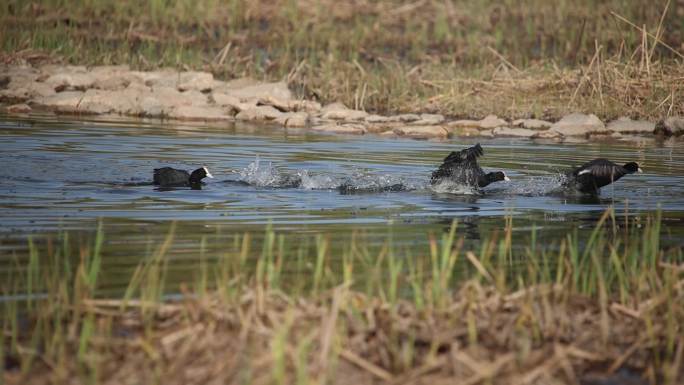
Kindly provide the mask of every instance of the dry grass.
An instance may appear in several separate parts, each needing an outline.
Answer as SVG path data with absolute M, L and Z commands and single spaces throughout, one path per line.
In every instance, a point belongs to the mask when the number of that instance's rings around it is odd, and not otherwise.
M 272 0 L 223 2 L 211 0 L 150 1 L 146 4 L 112 1 L 68 1 L 52 0 L 39 3 L 8 1 L 2 9 L 0 33 L 5 37 L 2 50 L 11 58 L 43 54 L 76 64 L 128 64 L 145 69 L 167 66 L 208 70 L 222 78 L 250 76 L 262 79 L 286 79 L 300 95 L 326 102 L 341 101 L 353 107 L 381 113 L 400 112 L 437 112 L 456 117 L 481 117 L 492 112 L 506 118 L 529 117 L 554 118 L 571 111 L 593 112 L 606 119 L 623 115 L 655 119 L 684 112 L 682 48 L 684 3 L 666 0 L 650 3 L 635 1 L 503 1 L 376 1 L 356 0 L 352 2 Z
M 229 301 L 217 294 L 176 303 L 156 304 L 102 300 L 87 300 L 82 311 L 92 317 L 94 328 L 85 364 L 93 377 L 83 375 L 83 367 L 77 360 L 80 339 L 67 336 L 63 362 L 39 361 L 30 372 L 13 371 L 6 374 L 6 384 L 87 383 L 91 380 L 104 384 L 162 383 L 167 384 L 245 383 L 262 384 L 326 383 L 337 384 L 384 383 L 561 384 L 589 383 L 590 378 L 621 378 L 616 372 L 630 370 L 633 383 L 677 384 L 684 380 L 682 325 L 674 326 L 668 316 L 670 306 L 677 306 L 679 312 L 684 301 L 684 279 L 672 285 L 671 297 L 641 298 L 639 304 L 630 305 L 611 301 L 605 304 L 595 298 L 569 294 L 562 285 L 540 285 L 505 294 L 475 281 L 466 282 L 443 309 L 416 309 L 415 305 L 406 301 L 390 304 L 347 289 L 343 286 L 312 299 L 290 298 L 276 291 L 245 289 L 237 299 Z M 678 334 L 671 345 L 673 326 Z
M 52 254 L 43 259 L 33 244 L 25 279 L 8 279 L 4 286 L 9 293 L 30 295 L 22 302 L 4 301 L 0 375 L 5 384 L 129 384 L 152 383 L 175 384 L 324 384 L 390 383 L 543 384 L 680 383 L 684 382 L 684 258 L 681 248 L 662 248 L 659 218 L 635 219 L 621 226 L 610 209 L 600 220 L 591 236 L 581 242 L 571 235 L 552 248 L 538 246 L 533 236 L 523 255 L 512 248 L 512 221 L 508 220 L 504 233 L 484 241 L 480 251 L 462 252 L 455 225 L 438 241 L 431 235 L 427 256 L 397 258 L 389 241 L 376 255 L 368 255 L 367 244 L 353 242 L 341 255 L 330 255 L 324 239 L 319 237 L 314 256 L 284 254 L 284 238 L 267 232 L 255 267 L 248 267 L 249 237 L 235 240 L 235 251 L 228 250 L 212 265 L 200 260 L 196 280 L 181 287 L 182 299 L 163 300 L 168 260 L 165 255 L 173 243 L 173 227 L 165 241 L 136 269 L 127 292 L 120 298 L 102 299 L 95 296 L 101 267 L 100 248 L 104 235 L 100 230 L 93 244 L 77 249 L 57 244 L 51 246 Z M 289 281 L 282 273 L 309 260 L 314 268 L 312 273 L 293 272 Z M 472 266 L 468 279 L 455 280 L 454 272 Z M 371 282 L 365 293 L 356 288 L 355 280 Z M 79 264 L 67 263 L 72 252 L 79 256 Z M 44 293 L 44 299 L 31 297 L 32 293 Z M 46 267 L 37 263 L 40 259 L 51 261 Z

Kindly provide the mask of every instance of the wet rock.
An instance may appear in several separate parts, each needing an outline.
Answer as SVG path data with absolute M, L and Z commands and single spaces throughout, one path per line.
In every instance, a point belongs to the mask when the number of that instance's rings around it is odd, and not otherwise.
M 607 131 L 605 132 L 588 134 L 590 135 L 586 136 L 590 139 L 598 141 L 609 141 L 614 140 L 621 139 L 623 135 L 622 134 L 618 132 L 613 132 Z
M 328 120 L 321 119 L 321 118 L 311 114 L 310 119 L 310 123 L 312 126 L 316 126 L 330 124 L 337 124 L 337 122 L 336 121 Z
M 559 142 L 561 142 L 565 144 L 583 144 L 588 142 L 588 136 L 569 136 L 565 137 L 561 136 L 561 137 L 554 139 L 554 141 Z
M 521 137 L 530 138 L 539 133 L 537 132 L 539 131 L 523 128 L 499 127 L 493 129 L 494 136 L 501 137 Z
M 538 131 L 531 137 L 534 139 L 558 139 L 562 137 L 563 136 L 559 133 L 555 131 L 547 130 L 541 130 L 543 131 Z
M 288 113 L 284 113 L 283 115 L 276 119 L 276 122 L 286 127 L 295 127 L 299 128 L 308 126 L 310 117 L 308 113 L 304 112 L 292 112 Z
M 491 129 L 487 130 L 479 130 L 479 136 L 482 137 L 487 137 L 491 138 L 494 137 L 493 130 Z
M 365 117 L 365 121 L 368 123 L 386 123 L 390 121 L 389 117 L 373 114 Z
M 8 106 L 4 108 L 4 111 L 8 113 L 15 114 L 29 113 L 32 110 L 30 106 L 22 103 L 23 104 L 16 104 Z
M 288 101 L 292 99 L 292 94 L 285 82 L 265 83 L 260 83 L 240 87 L 236 87 L 242 83 L 231 82 L 227 82 L 225 86 L 221 87 L 216 90 L 225 94 L 237 97 L 241 102 L 256 101 L 263 99 L 273 98 L 279 100 Z
M 622 134 L 620 141 L 631 142 L 635 145 L 642 146 L 653 145 L 656 139 L 652 136 L 648 136 L 633 134 Z M 670 144 L 674 145 L 674 141 Z
M 672 135 L 679 136 L 684 134 L 684 117 L 672 116 L 658 122 L 653 132 L 653 133 L 657 135 L 672 136 Z
M 232 116 L 224 112 L 224 110 L 218 107 L 206 106 L 182 106 L 172 109 L 168 115 L 171 118 L 179 120 L 194 121 L 220 121 L 233 120 Z
M 95 81 L 95 77 L 89 73 L 85 72 L 67 72 L 55 73 L 47 78 L 44 83 L 52 87 L 55 91 L 70 90 L 85 90 L 89 88 L 92 88 Z
M 346 134 L 350 134 L 361 135 L 366 133 L 366 129 L 364 125 L 359 123 L 343 124 L 338 124 L 330 123 L 332 124 L 327 124 L 316 126 L 311 127 L 312 130 L 329 132 L 331 133 Z
M 79 113 L 79 105 L 84 95 L 84 92 L 78 91 L 65 91 L 63 92 L 57 93 L 51 96 L 42 97 L 35 100 L 35 104 L 41 107 L 49 109 L 56 112 L 69 113 Z
M 387 138 L 396 138 L 399 136 L 391 130 L 389 131 L 385 131 L 378 134 L 381 136 Z
M 350 109 L 341 103 L 333 103 L 324 107 L 321 111 L 321 119 L 338 120 L 344 120 L 348 121 L 363 120 L 369 114 L 364 111 Z
M 436 126 L 408 126 L 398 127 L 393 130 L 394 133 L 399 136 L 404 136 L 418 139 L 437 138 L 446 138 L 450 135 L 447 129 L 441 126 Z
M 408 123 L 415 122 L 419 121 L 421 118 L 421 116 L 417 114 L 398 114 L 400 115 L 391 116 L 388 121 L 395 122 Z
M 294 110 L 293 106 L 291 105 L 289 100 L 281 100 L 270 96 L 266 98 L 262 98 L 258 100 L 257 105 L 266 105 L 271 106 L 277 109 L 282 112 L 290 112 Z
M 541 130 L 550 128 L 554 124 L 545 120 L 533 119 L 518 119 L 512 122 L 513 126 L 525 128 L 535 130 Z
M 410 124 L 415 125 L 437 125 L 443 123 L 445 119 L 443 115 L 439 114 L 421 114 L 419 120 L 411 122 Z
M 313 113 L 320 111 L 321 107 L 320 103 L 314 101 L 300 100 L 282 100 L 271 96 L 269 97 L 260 99 L 257 104 L 260 105 L 270 105 L 283 112 L 296 112 L 303 111 Z
M 573 113 L 563 117 L 562 119 L 552 125 L 552 127 L 548 130 L 556 132 L 564 136 L 584 136 L 593 133 L 597 133 L 606 132 L 607 130 L 603 122 L 596 116 L 592 114 L 588 115 L 579 113 Z
M 495 115 L 488 115 L 483 119 L 479 121 L 479 126 L 477 126 L 481 129 L 492 129 L 503 126 L 507 126 L 509 124 L 504 120 L 499 118 Z
M 382 123 L 367 123 L 367 131 L 371 133 L 379 133 L 388 131 L 392 131 L 395 128 L 403 126 L 404 125 L 400 123 L 390 122 L 386 122 Z
M 238 113 L 235 117 L 237 120 L 248 121 L 262 121 L 273 120 L 281 117 L 284 114 L 271 106 L 257 106 L 252 108 L 244 110 Z
M 242 102 L 237 97 L 220 92 L 215 91 L 210 94 L 209 101 L 211 103 L 233 112 L 233 114 L 249 109 L 256 107 L 257 105 L 256 101 L 248 102 Z
M 632 120 L 628 117 L 621 117 L 611 122 L 607 125 L 607 129 L 610 131 L 622 133 L 652 133 L 655 128 L 655 123 L 650 122 L 646 121 L 638 121 Z
M 447 129 L 451 136 L 465 137 L 478 136 L 483 136 L 483 132 L 486 132 L 472 126 L 458 126 L 448 125 L 446 129 Z M 491 137 L 492 135 L 491 130 L 487 130 Z
M 480 121 L 473 120 L 469 120 L 465 119 L 466 120 L 458 120 L 450 122 L 447 124 L 449 127 L 453 127 L 457 128 L 461 127 L 468 128 L 479 128 L 480 126 Z

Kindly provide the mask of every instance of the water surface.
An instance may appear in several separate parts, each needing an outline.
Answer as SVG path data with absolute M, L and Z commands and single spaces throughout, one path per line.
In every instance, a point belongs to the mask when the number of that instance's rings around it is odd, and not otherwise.
M 660 208 L 664 212 L 663 241 L 681 246 L 684 239 L 684 148 L 681 141 L 657 141 L 648 137 L 638 141 L 561 144 L 508 139 L 455 139 L 447 141 L 422 141 L 364 136 L 343 136 L 259 126 L 224 124 L 220 126 L 185 125 L 143 121 L 103 121 L 48 117 L 17 118 L 0 117 L 0 269 L 10 271 L 26 254 L 28 236 L 40 243 L 68 229 L 87 238 L 101 220 L 105 230 L 105 279 L 115 289 L 119 283 L 115 277 L 136 265 L 165 236 L 171 222 L 177 222 L 176 239 L 170 253 L 179 272 L 191 265 L 199 258 L 198 249 L 208 255 L 221 251 L 235 234 L 254 233 L 256 241 L 267 225 L 295 239 L 312 234 L 326 234 L 334 244 L 345 245 L 352 231 L 363 234 L 366 240 L 380 244 L 391 233 L 398 246 L 424 254 L 428 233 L 441 234 L 455 218 L 459 221 L 459 233 L 474 245 L 504 227 L 504 216 L 512 216 L 520 245 L 527 243 L 531 227 L 537 228 L 539 242 L 547 244 L 573 231 L 589 231 L 606 208 L 614 206 L 618 215 L 645 216 Z M 513 180 L 489 185 L 481 194 L 450 189 L 436 190 L 429 187 L 429 174 L 449 152 L 480 142 L 486 154 L 479 162 L 486 171 L 503 170 Z M 600 156 L 619 162 L 638 161 L 645 173 L 627 176 L 603 190 L 600 198 L 555 194 L 563 170 Z M 199 191 L 184 188 L 162 191 L 149 184 L 154 167 L 169 166 L 190 170 L 205 165 L 214 175 Z M 411 191 L 391 192 L 363 192 L 400 183 Z M 285 176 L 295 176 L 303 181 L 296 187 L 283 187 L 279 183 Z M 341 194 L 337 188 L 342 183 L 360 190 L 353 194 Z

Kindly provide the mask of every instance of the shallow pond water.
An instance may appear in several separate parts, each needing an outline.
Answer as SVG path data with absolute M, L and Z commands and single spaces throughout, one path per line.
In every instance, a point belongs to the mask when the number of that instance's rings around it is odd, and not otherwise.
M 125 285 L 125 275 L 165 236 L 171 222 L 177 222 L 171 267 L 180 274 L 199 259 L 198 249 L 207 254 L 221 251 L 234 234 L 253 233 L 256 242 L 266 226 L 294 238 L 326 233 L 334 247 L 346 244 L 353 229 L 371 243 L 382 243 L 390 233 L 397 246 L 420 253 L 427 250 L 427 234 L 444 232 L 455 218 L 459 221 L 458 233 L 474 244 L 503 228 L 506 216 L 512 216 L 520 248 L 529 242 L 529 233 L 534 226 L 540 243 L 564 237 L 571 231 L 589 232 L 605 209 L 613 205 L 619 215 L 644 216 L 660 208 L 663 212 L 663 241 L 679 245 L 684 244 L 684 147 L 681 141 L 659 142 L 649 138 L 634 142 L 588 143 L 542 143 L 510 139 L 455 139 L 447 141 L 422 141 L 364 136 L 342 136 L 247 125 L 200 126 L 141 121 L 105 121 L 50 117 L 12 118 L 0 116 L 0 264 L 1 273 L 14 271 L 27 254 L 27 237 L 39 243 L 68 229 L 87 237 L 101 220 L 104 227 L 104 282 L 113 291 Z M 429 187 L 429 174 L 450 151 L 480 142 L 486 154 L 479 161 L 485 170 L 504 170 L 512 181 L 496 183 L 485 188 L 482 194 Z M 561 172 L 598 156 L 619 162 L 638 161 L 645 173 L 630 175 L 603 189 L 600 198 L 557 194 Z M 200 191 L 183 188 L 163 191 L 150 184 L 153 169 L 164 165 L 190 170 L 205 164 L 213 174 Z M 407 187 L 409 191 L 374 192 L 373 190 L 397 184 Z M 302 181 L 295 187 L 279 185 L 289 176 Z M 351 186 L 352 193 L 340 193 L 339 185 Z

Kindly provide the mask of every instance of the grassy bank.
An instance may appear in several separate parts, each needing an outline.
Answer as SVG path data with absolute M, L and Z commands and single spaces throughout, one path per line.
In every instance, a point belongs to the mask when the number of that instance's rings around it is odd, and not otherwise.
M 623 115 L 655 119 L 684 112 L 682 100 L 684 7 L 680 2 L 600 1 L 472 1 L 444 2 L 432 0 L 410 2 L 388 1 L 356 1 L 352 2 L 275 0 L 269 1 L 167 1 L 131 2 L 82 0 L 33 2 L 11 0 L 0 6 L 0 31 L 5 61 L 40 61 L 45 55 L 76 64 L 128 64 L 143 69 L 163 67 L 207 70 L 224 79 L 246 76 L 269 80 L 286 79 L 301 96 L 326 102 L 341 101 L 350 106 L 376 112 L 437 112 L 451 116 L 478 117 L 491 113 L 507 118 L 528 117 L 554 118 L 571 111 L 593 112 L 606 119 Z
M 660 246 L 660 219 L 621 222 L 608 210 L 588 239 L 581 241 L 571 234 L 551 245 L 538 245 L 533 230 L 528 247 L 523 252 L 512 249 L 512 221 L 500 232 L 482 241 L 480 250 L 464 250 L 457 223 L 443 234 L 429 234 L 429 249 L 418 255 L 400 257 L 390 238 L 376 255 L 362 242 L 352 241 L 340 255 L 331 255 L 325 236 L 314 237 L 311 255 L 306 246 L 285 254 L 287 239 L 268 230 L 257 260 L 250 259 L 249 235 L 236 237 L 234 247 L 198 263 L 180 288 L 181 297 L 165 297 L 167 253 L 175 235 L 172 227 L 166 240 L 141 261 L 121 298 L 102 298 L 96 295 L 102 268 L 102 231 L 82 247 L 72 247 L 67 236 L 45 248 L 33 245 L 23 275 L 11 275 L 2 287 L 6 296 L 30 295 L 22 300 L 3 302 L 1 365 L 4 383 L 194 383 L 424 383 L 428 381 L 470 383 L 595 383 L 601 378 L 642 383 L 676 384 L 684 381 L 684 256 L 681 249 Z M 456 265 L 468 265 L 463 274 L 456 276 Z

